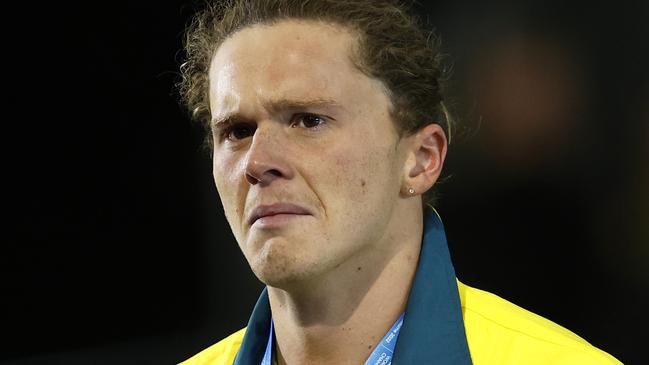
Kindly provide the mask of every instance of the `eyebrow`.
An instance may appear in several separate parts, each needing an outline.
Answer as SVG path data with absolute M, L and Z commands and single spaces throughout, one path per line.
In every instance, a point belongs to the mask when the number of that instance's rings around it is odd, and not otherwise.
M 303 100 L 291 99 L 281 99 L 268 102 L 264 105 L 266 109 L 274 112 L 299 109 L 328 107 L 343 108 L 339 103 L 331 99 L 321 98 L 316 98 L 312 99 Z M 212 118 L 211 123 L 213 127 L 217 127 L 221 125 L 231 124 L 238 121 L 245 120 L 245 118 L 241 118 L 236 112 L 218 116 L 214 118 Z

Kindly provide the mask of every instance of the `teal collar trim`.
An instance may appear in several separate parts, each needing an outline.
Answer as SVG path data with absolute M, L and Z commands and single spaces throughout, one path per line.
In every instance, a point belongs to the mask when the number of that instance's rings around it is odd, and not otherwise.
M 232 365 L 259 365 L 263 358 L 268 338 L 270 327 L 271 313 L 267 289 L 264 288 L 254 308 L 246 329 L 241 345 Z
M 392 364 L 472 364 L 466 337 L 457 282 L 448 247 L 442 222 L 436 211 L 426 209 L 424 223 L 424 236 L 417 271 L 408 300 L 404 322 L 397 342 Z
M 425 209 L 423 242 L 416 274 L 408 300 L 404 322 L 396 346 L 392 365 L 408 364 L 472 364 L 465 333 L 458 289 L 454 269 L 452 265 L 442 222 L 435 210 Z M 248 323 L 247 329 L 233 365 L 257 365 L 261 363 L 268 338 L 271 314 L 267 290 L 263 289 Z

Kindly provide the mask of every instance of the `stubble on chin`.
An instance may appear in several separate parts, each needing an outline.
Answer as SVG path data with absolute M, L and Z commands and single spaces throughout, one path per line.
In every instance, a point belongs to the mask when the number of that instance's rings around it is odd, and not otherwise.
M 248 257 L 248 261 L 253 272 L 260 281 L 269 286 L 280 288 L 288 288 L 303 280 L 309 276 L 309 267 L 300 259 L 298 251 L 282 238 L 273 238 L 262 245 L 256 252 L 252 253 L 252 257 Z

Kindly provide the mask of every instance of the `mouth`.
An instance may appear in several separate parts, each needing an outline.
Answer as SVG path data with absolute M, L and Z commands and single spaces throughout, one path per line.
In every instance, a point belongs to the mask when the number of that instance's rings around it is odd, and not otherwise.
M 298 205 L 287 203 L 278 203 L 270 205 L 260 205 L 253 210 L 249 216 L 248 221 L 249 227 L 256 223 L 261 223 L 264 225 L 275 225 L 287 222 L 289 220 L 301 216 L 312 215 L 310 211 L 307 209 Z

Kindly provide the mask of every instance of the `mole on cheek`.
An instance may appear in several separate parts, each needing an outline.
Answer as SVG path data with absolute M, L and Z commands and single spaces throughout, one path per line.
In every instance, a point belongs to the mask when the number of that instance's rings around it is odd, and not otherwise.
M 361 179 L 361 185 L 363 188 L 366 184 L 366 181 Z

